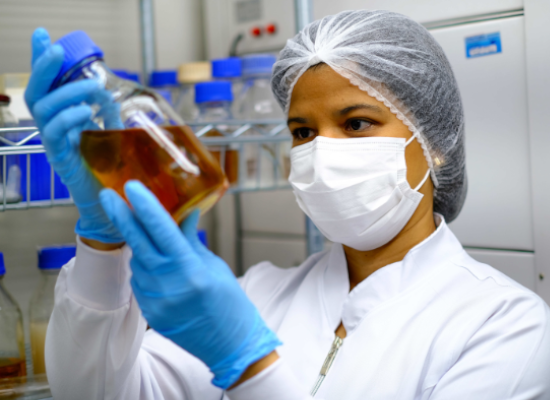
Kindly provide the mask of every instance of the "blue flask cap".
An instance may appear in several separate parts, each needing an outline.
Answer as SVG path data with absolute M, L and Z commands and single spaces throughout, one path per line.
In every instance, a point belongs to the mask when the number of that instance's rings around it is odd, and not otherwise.
M 196 83 L 195 87 L 195 102 L 199 103 L 221 101 L 232 101 L 233 97 L 231 87 L 231 83 L 227 81 L 213 81 L 209 82 Z
M 43 247 L 38 248 L 38 268 L 42 270 L 47 270 L 60 269 L 64 265 L 76 255 L 76 246 L 72 244 L 67 245 L 62 245 Z

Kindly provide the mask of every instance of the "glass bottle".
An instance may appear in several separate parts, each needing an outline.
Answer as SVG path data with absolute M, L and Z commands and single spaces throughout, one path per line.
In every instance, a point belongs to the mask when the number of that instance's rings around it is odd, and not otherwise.
M 212 70 L 210 62 L 194 62 L 190 63 L 184 63 L 179 66 L 178 71 L 179 93 L 175 107 L 178 113 L 184 121 L 195 121 L 198 117 L 199 110 L 195 103 L 195 92 L 194 88 L 197 83 L 210 81 L 212 76 L 211 70 Z
M 104 62 L 102 50 L 82 31 L 74 31 L 55 42 L 65 49 L 65 59 L 60 71 L 52 86 L 52 90 L 71 81 L 83 79 L 97 79 L 112 95 L 113 101 L 93 105 L 95 128 L 82 132 L 80 147 L 81 154 L 90 170 L 103 185 L 113 189 L 125 199 L 124 184 L 131 179 L 139 180 L 149 188 L 179 224 L 193 209 L 198 208 L 204 212 L 214 205 L 228 188 L 228 182 L 219 164 L 195 136 L 164 98 L 154 91 L 129 80 L 121 79 L 111 72 Z
M 18 155 L 6 156 L 6 203 L 15 203 L 21 201 L 21 161 L 22 156 Z M 10 111 L 9 107 L 11 99 L 6 95 L 0 94 L 0 128 L 11 128 L 19 126 L 19 119 Z M 12 142 L 16 142 L 23 138 L 25 134 L 14 132 L 2 132 L 2 137 Z M 0 183 L 0 201 L 3 201 L 3 187 Z M 3 164 L 0 168 L 1 177 L 0 182 L 3 180 Z M 8 145 L 5 143 L 1 143 L 1 145 Z
M 195 100 L 199 110 L 197 122 L 222 122 L 232 119 L 231 107 L 233 98 L 231 88 L 231 83 L 227 81 L 214 81 L 195 84 Z M 238 150 L 230 146 L 211 146 L 209 149 L 216 159 L 224 165 L 225 172 L 230 184 L 234 184 L 238 182 L 239 160 L 239 155 Z M 203 136 L 207 137 L 222 137 L 224 136 L 218 129 L 212 129 Z M 229 131 L 230 127 L 226 125 L 222 127 L 225 132 Z M 223 156 L 224 160 L 220 160 Z
M 38 265 L 41 275 L 41 282 L 33 294 L 30 304 L 29 312 L 30 328 L 31 350 L 34 374 L 39 374 L 46 373 L 45 359 L 44 354 L 45 342 L 48 323 L 54 307 L 54 291 L 58 276 L 61 268 L 76 255 L 76 249 L 75 245 L 61 245 L 59 246 L 43 247 L 38 249 Z
M 3 279 L 6 271 L 4 261 L 3 253 L 0 252 L 0 379 L 26 376 L 25 346 L 24 341 L 24 335 L 21 311 L 13 298 L 4 286 Z
M 212 60 L 212 78 L 218 81 L 227 81 L 231 83 L 231 86 L 233 95 L 232 114 L 233 118 L 240 119 L 241 117 L 239 100 L 243 89 L 242 72 L 242 63 L 240 58 L 236 57 L 229 57 L 231 58 L 218 59 Z
M 150 77 L 149 86 L 154 89 L 158 92 L 167 100 L 169 104 L 173 106 L 176 102 L 179 90 L 178 86 L 177 77 L 177 71 L 173 70 L 165 70 L 161 71 L 157 70 L 152 72 Z

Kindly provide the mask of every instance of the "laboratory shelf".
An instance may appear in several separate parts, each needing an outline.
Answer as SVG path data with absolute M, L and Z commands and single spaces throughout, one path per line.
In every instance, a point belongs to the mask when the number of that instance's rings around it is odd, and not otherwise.
M 235 193 L 290 189 L 287 179 L 290 167 L 289 153 L 291 145 L 291 137 L 283 120 L 268 120 L 254 121 L 230 120 L 217 123 L 190 123 L 189 125 L 201 141 L 212 151 L 219 153 L 220 165 L 225 166 L 226 157 L 231 153 L 238 163 L 238 179 L 229 188 L 228 193 Z M 50 169 L 49 176 L 49 199 L 33 200 L 32 187 L 33 155 L 46 153 L 42 144 L 27 144 L 40 135 L 37 127 L 20 127 L 18 128 L 0 128 L 0 148 L 1 176 L 0 211 L 73 205 L 71 198 L 56 198 L 56 186 L 60 183 L 55 178 L 53 169 L 47 164 Z M 7 192 L 8 172 L 10 156 L 18 156 L 24 185 L 20 190 L 25 193 L 25 200 L 11 203 L 9 197 L 3 195 Z M 17 141 L 7 139 L 17 137 Z

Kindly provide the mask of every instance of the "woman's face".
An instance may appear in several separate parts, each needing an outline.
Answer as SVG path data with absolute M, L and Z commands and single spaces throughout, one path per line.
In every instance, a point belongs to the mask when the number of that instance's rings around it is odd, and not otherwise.
M 350 83 L 347 79 L 337 73 L 324 63 L 306 71 L 298 80 L 293 90 L 289 108 L 288 125 L 293 137 L 293 147 L 309 142 L 318 136 L 341 139 L 364 137 L 396 137 L 408 139 L 413 135 L 410 131 L 385 105 Z M 406 148 L 407 179 L 411 187 L 416 187 L 422 180 L 428 169 L 428 165 L 421 147 L 417 140 L 413 140 Z M 421 193 L 432 193 L 431 180 L 430 184 L 422 186 Z

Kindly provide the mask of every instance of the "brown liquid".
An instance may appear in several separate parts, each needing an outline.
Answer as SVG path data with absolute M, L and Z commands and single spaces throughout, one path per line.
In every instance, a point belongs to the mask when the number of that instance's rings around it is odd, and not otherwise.
M 175 162 L 175 158 L 143 129 L 137 128 L 119 130 L 83 131 L 80 146 L 81 154 L 97 179 L 106 187 L 113 189 L 126 200 L 123 187 L 128 180 L 139 180 L 153 192 L 172 217 L 179 223 L 195 208 L 199 208 L 203 213 L 213 206 L 228 188 L 228 182 L 219 164 L 196 137 L 189 127 L 183 126 L 161 127 L 170 139 L 192 164 L 196 165 L 200 171 L 198 175 L 189 170 L 185 170 Z
M 230 184 L 232 185 L 238 182 L 239 164 L 239 154 L 238 150 L 232 150 L 228 149 L 228 146 L 222 146 L 225 147 L 225 153 L 224 170 Z M 221 165 L 221 159 L 222 149 L 218 146 L 213 146 L 209 148 L 211 153 Z M 222 135 L 218 130 L 212 129 L 203 136 L 208 137 L 223 137 L 223 133 Z
M 26 364 L 25 360 L 22 360 L 18 358 L 0 358 L 0 379 L 4 378 L 8 378 L 21 377 L 26 376 Z

